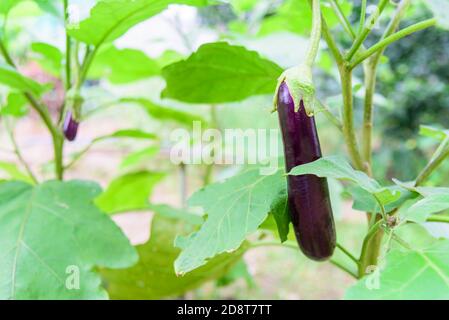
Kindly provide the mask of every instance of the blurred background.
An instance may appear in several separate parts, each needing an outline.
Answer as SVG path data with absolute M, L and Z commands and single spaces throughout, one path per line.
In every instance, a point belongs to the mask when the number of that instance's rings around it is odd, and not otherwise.
M 82 122 L 77 140 L 65 146 L 66 164 L 88 146 L 90 150 L 68 169 L 66 178 L 95 180 L 105 187 L 116 177 L 124 173 L 145 170 L 164 173 L 163 179 L 158 180 L 151 192 L 151 203 L 168 204 L 176 208 L 185 207 L 185 199 L 208 181 L 219 181 L 234 174 L 240 168 L 231 166 L 217 166 L 210 168 L 198 165 L 176 166 L 169 162 L 170 132 L 179 127 L 189 128 L 193 118 L 222 130 L 229 128 L 277 128 L 277 115 L 270 113 L 272 96 L 256 96 L 241 102 L 210 106 L 189 104 L 159 98 L 165 85 L 163 78 L 157 75 L 143 78 L 136 75 L 136 81 L 114 81 L 114 76 L 127 69 L 126 56 L 114 61 L 115 68 L 99 66 L 91 72 L 88 83 L 83 89 L 85 103 Z M 388 48 L 380 66 L 375 106 L 374 176 L 387 184 L 395 177 L 403 181 L 414 179 L 434 149 L 435 142 L 419 135 L 419 125 L 426 124 L 438 127 L 449 127 L 449 34 L 434 27 L 406 38 Z M 202 44 L 221 40 L 242 45 L 287 68 L 299 62 L 304 55 L 310 26 L 310 11 L 307 5 L 295 0 L 231 0 L 229 4 L 200 8 L 176 5 L 132 29 L 113 44 L 117 47 L 141 50 L 160 67 L 187 57 Z M 227 274 L 191 290 L 165 297 L 249 299 L 339 299 L 354 280 L 328 263 L 316 263 L 306 259 L 299 251 L 277 247 L 250 250 Z M 3 33 L 10 51 L 25 74 L 40 82 L 52 82 L 55 89 L 46 94 L 45 100 L 55 116 L 64 97 L 63 84 L 57 71 L 61 66 L 49 64 L 43 57 L 38 43 L 45 42 L 63 50 L 65 45 L 63 23 L 59 13 L 30 1 L 24 1 L 9 13 Z M 50 177 L 53 168 L 51 139 L 36 114 L 0 85 L 0 100 L 2 104 L 0 128 L 0 178 L 18 178 L 23 173 L 13 151 L 10 136 L 12 131 L 24 155 L 40 178 Z M 366 226 L 364 213 L 352 210 L 352 204 L 342 185 L 330 180 L 339 241 L 357 254 Z M 337 71 L 323 43 L 315 75 L 318 95 L 337 114 L 341 104 Z M 135 244 L 145 243 L 150 237 L 151 212 L 127 212 L 113 217 Z M 324 154 L 344 154 L 342 137 L 323 115 L 317 114 L 317 122 Z M 92 139 L 126 128 L 137 128 L 158 134 L 157 141 L 105 140 L 90 147 Z M 363 78 L 362 70 L 357 70 L 354 78 L 356 119 L 362 118 Z M 405 26 L 432 15 L 418 1 L 409 11 L 401 26 Z M 94 1 L 71 1 L 71 7 L 81 19 L 87 16 Z M 444 185 L 449 181 L 449 164 L 445 164 L 431 178 L 430 183 Z M 339 43 L 348 46 L 349 40 L 335 17 L 331 23 Z M 360 10 L 358 1 L 352 1 L 353 5 L 343 6 L 350 19 L 356 26 Z M 380 36 L 388 21 L 382 18 L 367 42 L 372 42 Z M 161 106 L 179 113 L 166 116 L 154 112 L 152 105 Z M 137 98 L 145 100 L 123 102 L 123 98 Z

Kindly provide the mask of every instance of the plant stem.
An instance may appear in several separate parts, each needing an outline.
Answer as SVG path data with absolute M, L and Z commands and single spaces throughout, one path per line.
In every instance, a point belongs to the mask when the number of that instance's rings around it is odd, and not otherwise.
M 363 117 L 362 140 L 362 155 L 363 159 L 368 166 L 371 167 L 372 157 L 372 139 L 373 117 L 373 103 L 376 84 L 376 77 L 377 71 L 378 59 L 371 59 L 364 64 L 364 80 L 365 88 L 364 111 Z
M 343 57 L 331 33 L 323 16 L 322 17 L 322 33 L 323 37 L 327 44 L 329 49 L 331 52 L 339 68 L 343 65 L 344 61 Z
M 345 15 L 340 5 L 337 0 L 331 0 L 330 3 L 334 11 L 341 23 L 345 30 L 353 40 L 357 37 L 349 21 Z
M 341 131 L 343 130 L 342 128 L 342 124 L 340 119 L 332 113 L 326 105 L 319 100 L 317 98 L 316 100 L 318 103 L 320 108 L 318 109 L 316 109 L 316 113 L 322 112 L 327 118 L 331 123 L 335 125 L 335 127 Z
M 23 156 L 15 138 L 15 136 L 13 130 L 6 121 L 4 121 L 5 127 L 8 133 L 11 143 L 12 143 L 14 152 L 22 165 L 25 169 L 32 180 L 35 184 L 38 184 L 39 182 L 28 163 Z
M 282 243 L 273 241 L 261 241 L 259 242 L 251 243 L 249 247 L 250 249 L 269 246 L 273 246 L 287 248 L 292 249 L 296 251 L 298 251 L 298 245 L 295 243 L 290 243 L 286 242 Z M 334 259 L 330 258 L 329 262 L 347 273 L 357 279 L 357 274 L 356 274 L 351 270 Z M 347 256 L 352 260 L 353 260 L 353 255 L 352 257 L 346 249 L 341 251 L 344 253 L 351 256 Z M 337 246 L 340 248 L 341 250 L 341 246 Z M 354 261 L 357 263 L 357 260 Z
M 377 69 L 381 57 L 385 49 L 385 47 L 364 62 L 365 86 L 365 92 L 363 124 L 362 139 L 362 157 L 369 167 L 371 167 L 372 157 L 372 139 L 373 117 L 373 98 L 375 93 Z M 398 27 L 401 20 L 410 4 L 411 0 L 402 0 L 399 4 L 394 15 L 381 38 L 382 40 L 393 34 Z
M 390 44 L 399 40 L 413 33 L 430 27 L 436 25 L 436 19 L 432 18 L 415 24 L 405 28 L 391 35 L 380 41 L 362 53 L 358 56 L 356 58 L 351 64 L 351 68 L 353 68 L 359 64 L 372 55 L 381 50 L 382 50 Z
M 365 24 L 366 16 L 367 0 L 362 0 L 361 9 L 360 17 L 359 22 L 358 35 L 360 35 L 362 31 Z
M 349 61 L 352 59 L 362 45 L 364 41 L 367 37 L 373 28 L 389 0 L 380 0 L 378 5 L 377 7 L 377 11 L 373 13 L 370 17 L 368 22 L 365 24 L 363 28 L 354 41 L 353 44 L 349 50 L 348 54 L 346 56 L 346 60 Z
M 67 31 L 67 27 L 65 28 L 66 32 L 66 63 L 65 67 L 66 77 L 66 91 L 70 90 L 71 84 L 71 39 Z M 69 18 L 68 5 L 68 0 L 64 0 L 63 3 L 65 24 L 66 26 Z
M 321 17 L 320 0 L 312 0 L 312 20 L 313 18 L 312 27 L 312 31 L 310 37 L 310 42 L 305 61 L 305 64 L 309 66 L 313 66 L 315 60 L 319 50 L 319 46 L 321 38 L 321 32 L 322 26 Z
M 367 234 L 364 239 L 362 247 L 361 254 L 359 260 L 359 278 L 361 278 L 365 275 L 367 270 L 369 266 L 377 265 L 377 262 L 379 254 L 382 241 L 383 231 L 381 227 L 384 221 L 379 219 L 369 230 Z
M 344 65 L 340 70 L 341 83 L 342 87 L 343 101 L 343 114 L 342 118 L 343 122 L 343 133 L 348 150 L 349 155 L 354 166 L 358 170 L 367 171 L 364 165 L 358 148 L 357 141 L 354 128 L 353 117 L 353 105 L 352 82 L 352 71 Z
M 358 264 L 358 260 L 356 259 L 354 255 L 353 255 L 344 247 L 338 243 L 336 244 L 337 248 L 338 248 L 349 258 L 354 262 L 357 264 Z
M 428 164 L 425 167 L 420 173 L 417 178 L 415 182 L 415 186 L 418 186 L 424 183 L 433 172 L 435 170 L 440 166 L 445 159 L 449 157 L 449 138 L 446 138 L 439 146 L 432 157 Z
M 54 149 L 55 161 L 55 173 L 58 180 L 63 178 L 62 151 L 63 145 L 63 138 L 62 134 L 58 128 L 53 122 L 50 114 L 47 108 L 41 105 L 31 93 L 27 92 L 23 92 L 23 94 L 28 101 L 32 107 L 39 115 L 42 120 L 49 131 L 52 137 Z M 17 69 L 16 66 L 2 40 L 0 38 L 0 50 L 7 63 L 12 67 Z

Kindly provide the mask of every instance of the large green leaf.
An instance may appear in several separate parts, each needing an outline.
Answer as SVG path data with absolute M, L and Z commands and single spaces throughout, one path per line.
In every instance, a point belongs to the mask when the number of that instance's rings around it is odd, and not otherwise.
M 191 126 L 194 121 L 206 122 L 203 117 L 190 113 L 163 106 L 158 105 L 147 99 L 143 98 L 123 98 L 120 102 L 129 103 L 135 103 L 143 107 L 145 110 L 152 118 L 163 121 L 173 121 L 187 126 Z
M 165 177 L 165 173 L 158 172 L 141 171 L 137 172 L 129 173 L 113 180 L 106 189 L 95 201 L 96 205 L 105 212 L 110 213 L 122 212 L 142 209 L 143 208 L 147 208 L 149 204 L 149 198 L 155 185 Z
M 262 23 L 259 32 L 260 35 L 265 35 L 274 32 L 289 31 L 294 33 L 298 33 L 302 35 L 309 34 L 312 26 L 312 12 L 311 7 L 308 1 L 287 0 L 276 10 L 275 14 L 268 16 Z M 338 19 L 328 1 L 322 1 L 322 12 L 326 19 L 327 24 L 332 27 L 338 24 Z M 350 15 L 352 8 L 351 2 L 347 0 L 338 0 L 339 4 L 346 16 Z
M 449 299 L 449 240 L 440 239 L 432 242 L 424 246 L 420 246 L 406 250 L 402 248 L 395 248 L 387 253 L 386 258 L 385 266 L 358 281 L 355 285 L 348 290 L 345 297 L 347 299 Z
M 161 12 L 167 8 L 169 4 L 185 4 L 195 6 L 207 5 L 209 0 L 136 0 L 132 1 L 126 0 L 100 0 L 92 9 L 88 18 L 80 22 L 79 27 L 70 29 L 69 34 L 73 37 L 83 42 L 97 46 L 105 42 L 110 42 L 122 36 L 132 27 Z
M 298 166 L 292 169 L 289 174 L 294 175 L 313 174 L 321 177 L 325 177 L 351 181 L 377 198 L 378 201 L 384 205 L 391 203 L 399 199 L 401 194 L 400 191 L 395 189 L 382 187 L 377 181 L 371 178 L 363 172 L 353 169 L 344 158 L 337 156 L 330 156 L 321 158 L 313 162 Z
M 167 84 L 162 93 L 163 97 L 173 98 L 181 101 L 195 103 L 217 103 L 239 101 L 254 95 L 273 93 L 276 86 L 277 80 L 282 71 L 278 65 L 266 59 L 260 57 L 258 53 L 248 50 L 243 47 L 231 45 L 225 42 L 217 42 L 203 45 L 187 59 L 165 67 L 162 72 Z
M 1 250 L 0 269 L 0 299 L 90 299 L 107 298 L 107 294 L 101 287 L 100 276 L 93 270 L 97 266 L 116 268 L 128 267 L 137 262 L 137 254 L 121 231 L 108 216 L 97 209 L 93 204 L 93 200 L 100 192 L 100 188 L 94 183 L 79 181 L 62 182 L 50 181 L 34 187 L 22 182 L 9 182 L 0 184 L 0 246 Z M 76 280 L 78 274 L 79 287 Z
M 198 232 L 193 233 L 189 237 L 177 239 L 177 245 L 183 249 L 175 263 L 176 273 L 181 275 L 193 270 L 205 264 L 207 260 L 221 253 L 228 252 L 238 249 L 248 235 L 254 232 L 264 221 L 274 205 L 279 199 L 279 193 L 287 186 L 282 171 L 272 175 L 260 176 L 259 169 L 255 168 L 233 177 L 223 182 L 212 184 L 196 192 L 189 201 L 190 206 L 201 206 L 207 214 L 207 219 Z
M 242 249 L 232 253 L 225 253 L 212 259 L 204 266 L 182 277 L 177 277 L 173 268 L 173 264 L 181 249 L 172 246 L 176 235 L 192 231 L 192 225 L 182 220 L 155 215 L 152 222 L 150 241 L 137 247 L 140 258 L 139 263 L 135 266 L 125 270 L 102 270 L 102 274 L 110 296 L 115 299 L 158 299 L 177 296 L 198 287 L 206 282 L 223 276 L 242 256 L 245 250 Z
M 106 77 L 111 82 L 117 84 L 127 83 L 143 79 L 160 74 L 160 68 L 158 62 L 149 57 L 142 51 L 134 49 L 118 49 L 111 45 L 107 49 L 103 50 L 96 56 L 88 74 L 89 78 L 97 79 L 99 78 Z
M 3 106 L 0 111 L 0 115 L 6 115 L 16 117 L 22 117 L 26 115 L 28 113 L 29 109 L 27 104 L 28 102 L 24 95 L 22 93 L 14 92 L 10 92 L 8 95 L 6 105 Z
M 150 159 L 156 155 L 160 150 L 159 146 L 151 146 L 144 148 L 133 152 L 125 156 L 122 160 L 120 166 L 121 168 L 125 168 L 129 167 L 138 166 L 146 163 L 147 165 L 150 161 L 148 160 Z
M 21 74 L 15 69 L 9 66 L 4 64 L 0 64 L 0 85 L 4 85 L 17 90 L 24 92 L 29 92 L 36 95 L 40 95 L 46 88 L 45 86 L 31 79 L 26 77 Z
M 447 194 L 432 194 L 423 198 L 412 205 L 405 211 L 403 215 L 405 219 L 419 223 L 424 223 L 430 215 L 436 213 L 449 209 L 449 193 Z
M 371 193 L 355 185 L 348 188 L 348 192 L 350 193 L 353 200 L 354 200 L 352 208 L 359 211 L 367 212 L 371 212 L 382 213 L 378 203 L 374 198 Z M 415 193 L 405 189 L 399 186 L 391 186 L 386 188 L 391 190 L 394 195 L 398 190 L 400 193 L 400 197 L 396 200 L 386 204 L 384 209 L 387 213 L 401 206 L 407 200 L 416 198 L 418 195 Z
M 26 173 L 19 169 L 17 165 L 13 163 L 2 161 L 0 161 L 0 172 L 4 172 L 7 176 L 9 179 L 23 181 L 32 184 L 34 183 L 31 177 Z
M 36 60 L 46 71 L 51 73 L 52 75 L 59 76 L 62 68 L 63 59 L 64 57 L 62 52 L 56 47 L 47 43 L 41 42 L 36 42 L 31 45 L 31 50 L 37 55 Z

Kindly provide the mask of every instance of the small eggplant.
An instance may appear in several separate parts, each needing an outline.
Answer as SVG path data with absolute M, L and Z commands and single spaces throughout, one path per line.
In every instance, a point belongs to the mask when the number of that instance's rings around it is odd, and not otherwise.
M 66 115 L 63 125 L 63 129 L 64 135 L 68 141 L 74 141 L 77 135 L 79 124 L 73 117 L 73 116 L 72 112 L 68 111 Z
M 297 240 L 302 252 L 311 259 L 321 261 L 331 257 L 336 245 L 336 234 L 328 188 L 327 179 L 308 174 L 297 176 L 288 175 L 288 207 Z M 291 168 L 320 159 L 322 155 L 314 117 L 307 115 L 304 105 L 304 101 L 300 100 L 299 108 L 295 108 L 295 104 L 286 82 L 282 82 L 278 88 L 277 97 L 277 107 L 284 148 L 286 171 L 290 172 Z

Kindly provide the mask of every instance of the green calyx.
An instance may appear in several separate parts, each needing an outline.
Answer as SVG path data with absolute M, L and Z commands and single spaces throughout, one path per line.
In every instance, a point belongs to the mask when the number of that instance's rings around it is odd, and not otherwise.
M 67 92 L 67 98 L 66 96 L 67 106 L 67 110 L 72 111 L 72 115 L 74 119 L 74 120 L 79 122 L 81 119 L 81 109 L 84 102 L 84 99 L 80 93 L 79 90 L 75 90 L 75 88 L 73 88 Z
M 277 110 L 278 97 L 278 93 L 280 85 L 285 82 L 289 90 L 289 92 L 293 100 L 295 108 L 295 112 L 299 111 L 301 99 L 302 100 L 305 108 L 306 114 L 310 117 L 314 115 L 315 93 L 315 88 L 312 79 L 312 71 L 310 67 L 306 65 L 298 65 L 284 71 L 278 79 L 277 87 L 276 88 L 273 102 L 274 106 L 273 112 Z

